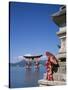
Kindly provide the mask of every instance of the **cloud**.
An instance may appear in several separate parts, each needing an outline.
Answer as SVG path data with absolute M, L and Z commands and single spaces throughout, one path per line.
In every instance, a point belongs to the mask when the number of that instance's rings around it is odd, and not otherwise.
M 18 57 L 14 57 L 13 60 L 17 62 L 18 62 L 24 59 L 24 57 L 22 56 L 16 56 Z
M 19 60 L 23 60 L 24 59 L 23 56 L 18 56 L 17 59 Z

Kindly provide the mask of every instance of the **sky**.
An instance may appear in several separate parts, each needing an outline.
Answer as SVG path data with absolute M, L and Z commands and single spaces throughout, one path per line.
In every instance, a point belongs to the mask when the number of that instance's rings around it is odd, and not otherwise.
M 28 3 L 12 2 L 11 1 L 9 8 L 10 6 L 10 12 L 9 16 L 10 22 L 10 62 L 16 62 L 22 59 L 22 56 L 28 54 L 36 55 L 43 54 L 45 57 L 45 52 L 48 51 L 49 51 L 55 54 L 58 53 L 58 48 L 57 46 L 60 42 L 58 37 L 55 33 L 59 31 L 59 27 L 55 24 L 52 18 L 52 15 L 59 10 L 60 6 L 61 5 L 43 4 Z

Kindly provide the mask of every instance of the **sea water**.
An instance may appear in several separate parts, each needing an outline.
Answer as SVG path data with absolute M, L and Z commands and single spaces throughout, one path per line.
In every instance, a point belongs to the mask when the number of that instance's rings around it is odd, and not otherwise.
M 43 65 L 38 68 L 40 69 L 37 69 L 33 66 L 29 69 L 24 68 L 26 67 L 14 66 L 10 66 L 10 88 L 16 88 L 29 87 L 38 87 L 38 80 L 43 79 L 43 75 L 46 71 L 46 69 Z

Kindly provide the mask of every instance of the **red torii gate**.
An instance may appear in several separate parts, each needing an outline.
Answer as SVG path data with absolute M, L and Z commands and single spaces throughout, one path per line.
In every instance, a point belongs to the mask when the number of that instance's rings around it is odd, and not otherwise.
M 27 68 L 30 68 L 31 66 L 31 60 L 35 60 L 35 68 L 38 68 L 39 66 L 39 60 L 41 56 L 42 58 L 42 55 L 33 55 L 29 56 L 24 56 L 25 59 L 28 59 L 29 63 L 27 64 Z

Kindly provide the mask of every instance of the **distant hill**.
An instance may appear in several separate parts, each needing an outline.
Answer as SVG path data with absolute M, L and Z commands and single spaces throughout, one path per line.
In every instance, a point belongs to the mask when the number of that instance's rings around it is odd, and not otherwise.
M 25 59 L 24 61 L 23 59 L 22 61 L 14 63 L 10 63 L 11 66 L 19 66 L 22 67 L 20 66 L 24 67 L 26 63 Z M 46 60 L 40 60 L 40 62 L 39 63 L 43 65 L 45 64 Z M 32 65 L 34 65 L 34 61 L 32 61 Z
M 24 61 L 23 59 L 22 61 L 14 63 L 10 63 L 11 66 L 23 66 L 24 67 L 26 63 L 25 59 Z

